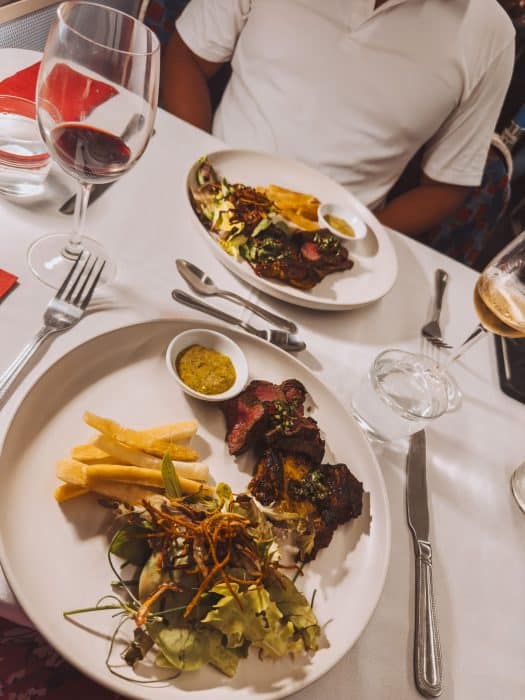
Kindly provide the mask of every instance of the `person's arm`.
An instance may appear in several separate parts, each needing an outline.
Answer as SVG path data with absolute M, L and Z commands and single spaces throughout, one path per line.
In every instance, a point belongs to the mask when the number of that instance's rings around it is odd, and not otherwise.
M 250 13 L 251 0 L 191 0 L 176 21 L 176 29 L 169 42 L 162 59 L 161 83 L 160 88 L 161 106 L 176 115 L 200 128 L 210 131 L 212 124 L 212 113 L 208 81 L 225 63 L 231 61 L 238 39 Z
M 453 214 L 462 204 L 471 188 L 467 186 L 448 184 L 434 180 L 423 174 L 419 185 L 413 189 L 406 192 L 389 202 L 384 209 L 376 213 L 378 219 L 386 226 L 411 236 L 416 236 L 431 229 Z
M 175 30 L 168 43 L 163 59 L 160 87 L 160 105 L 175 115 L 206 131 L 211 131 L 212 119 L 212 113 L 208 81 L 220 68 L 224 64 L 209 61 L 196 55 L 183 41 L 177 31 Z
M 499 41 L 504 46 L 472 86 L 426 146 L 422 161 L 422 175 L 419 186 L 389 202 L 377 216 L 384 224 L 409 235 L 418 236 L 438 225 L 456 211 L 464 201 L 470 189 L 479 186 L 482 179 L 491 139 L 512 72 L 514 57 L 514 32 L 506 17 L 499 29 Z

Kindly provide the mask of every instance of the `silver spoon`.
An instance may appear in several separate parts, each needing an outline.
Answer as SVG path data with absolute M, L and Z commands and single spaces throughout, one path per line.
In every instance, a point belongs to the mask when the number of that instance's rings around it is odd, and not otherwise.
M 298 331 L 296 324 L 257 305 L 245 299 L 233 292 L 220 289 L 216 286 L 211 278 L 206 273 L 189 261 L 182 259 L 177 259 L 176 264 L 178 271 L 192 289 L 197 293 L 206 296 L 216 296 L 231 300 L 242 305 L 265 320 L 278 326 L 284 328 L 291 333 L 295 333 Z
M 173 299 L 185 305 L 220 319 L 226 322 L 240 327 L 248 332 L 277 346 L 287 351 L 294 352 L 303 351 L 306 347 L 305 343 L 294 338 L 288 332 L 275 329 L 266 330 L 258 329 L 236 317 L 230 315 L 220 310 L 205 303 L 181 290 L 175 289 L 171 293 Z

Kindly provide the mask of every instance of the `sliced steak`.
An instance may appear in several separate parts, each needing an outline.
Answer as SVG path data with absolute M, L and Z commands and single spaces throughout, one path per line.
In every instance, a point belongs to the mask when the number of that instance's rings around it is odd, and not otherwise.
M 282 460 L 280 454 L 272 449 L 267 449 L 263 454 L 256 466 L 254 475 L 249 484 L 248 489 L 253 496 L 263 505 L 268 505 L 281 501 L 284 493 L 284 473 Z
M 256 399 L 251 394 L 241 395 L 225 402 L 221 405 L 226 421 L 227 434 L 226 439 L 230 454 L 235 455 L 240 454 L 263 435 L 266 429 L 266 413 L 264 404 Z
M 290 454 L 285 450 L 268 448 L 263 453 L 257 463 L 254 475 L 247 489 L 263 505 L 272 506 L 276 512 L 295 512 L 299 519 L 290 523 L 295 532 L 298 547 L 306 532 L 310 534 L 305 541 L 304 549 L 300 547 L 299 558 L 305 561 L 313 560 L 320 549 L 328 546 L 337 527 L 359 516 L 362 510 L 363 489 L 362 484 L 350 471 L 345 464 L 319 464 L 303 454 Z
M 264 433 L 264 440 L 267 445 L 276 447 L 285 452 L 295 454 L 303 454 L 309 457 L 314 463 L 319 464 L 324 456 L 325 443 L 321 436 L 317 422 L 313 418 L 293 415 L 282 420 L 280 420 L 275 424 L 271 420 L 272 426 Z
M 290 439 L 290 450 L 294 449 L 292 443 L 307 439 L 316 443 L 315 447 L 305 448 L 307 455 L 311 450 L 315 454 L 319 454 L 320 445 L 317 424 L 310 419 L 303 425 L 304 403 L 307 389 L 296 379 L 289 379 L 279 385 L 267 381 L 253 380 L 240 395 L 220 404 L 226 420 L 226 440 L 231 454 L 238 455 L 251 446 L 274 444 L 282 437 Z M 270 438 L 266 438 L 269 432 Z

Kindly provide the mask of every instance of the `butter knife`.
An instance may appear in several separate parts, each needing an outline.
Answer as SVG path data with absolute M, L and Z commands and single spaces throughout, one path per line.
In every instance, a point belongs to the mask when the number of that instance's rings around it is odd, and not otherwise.
M 426 697 L 438 697 L 442 691 L 442 661 L 432 582 L 432 551 L 429 539 L 429 517 L 426 475 L 426 439 L 424 429 L 411 436 L 407 462 L 407 474 L 406 497 L 408 523 L 413 535 L 416 561 L 415 570 L 416 574 L 414 652 L 414 674 L 416 686 L 419 692 Z
M 216 307 L 209 305 L 179 289 L 174 289 L 171 293 L 173 299 L 178 302 L 212 316 L 226 322 L 240 327 L 249 333 L 269 342 L 289 352 L 299 352 L 306 349 L 305 343 L 286 331 L 277 329 L 273 329 L 265 330 L 256 328 L 248 323 L 221 310 Z

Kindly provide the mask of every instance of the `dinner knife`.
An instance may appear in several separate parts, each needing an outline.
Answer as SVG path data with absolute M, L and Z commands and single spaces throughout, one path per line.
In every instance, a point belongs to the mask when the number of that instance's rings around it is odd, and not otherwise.
M 116 180 L 114 180 L 109 182 L 100 184 L 93 184 L 88 202 L 88 206 L 95 202 Z M 74 213 L 76 200 L 76 194 L 74 194 L 60 207 L 59 212 L 61 213 L 70 215 Z
M 426 438 L 424 430 L 420 430 L 411 436 L 407 462 L 407 475 L 406 496 L 408 524 L 413 534 L 416 561 L 415 566 L 416 573 L 414 651 L 414 674 L 416 686 L 421 694 L 427 697 L 438 697 L 442 691 L 442 661 L 432 582 L 432 551 L 429 539 L 429 516 L 426 474 Z

